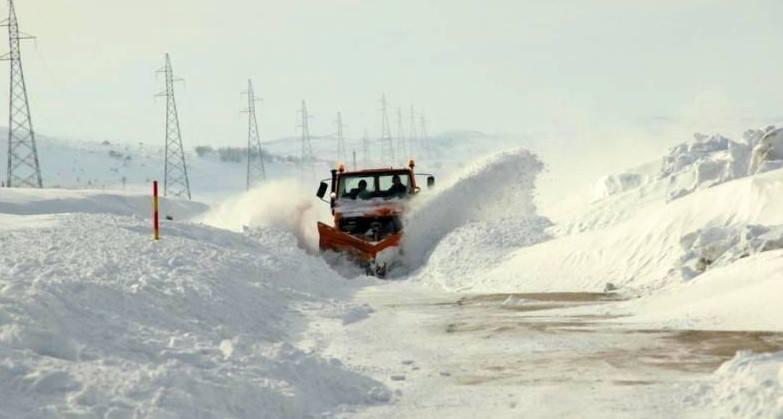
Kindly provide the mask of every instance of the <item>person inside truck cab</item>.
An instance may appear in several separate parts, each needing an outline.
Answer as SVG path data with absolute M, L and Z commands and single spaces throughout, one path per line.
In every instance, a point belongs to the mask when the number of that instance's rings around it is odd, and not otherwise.
M 370 198 L 372 194 L 367 188 L 367 181 L 363 179 L 358 182 L 357 188 L 351 190 L 348 195 L 349 198 L 354 200 L 358 198 L 364 200 Z
M 407 192 L 407 187 L 402 183 L 399 175 L 394 175 L 392 178 L 392 184 L 390 188 L 386 192 L 387 197 L 400 197 L 404 196 Z

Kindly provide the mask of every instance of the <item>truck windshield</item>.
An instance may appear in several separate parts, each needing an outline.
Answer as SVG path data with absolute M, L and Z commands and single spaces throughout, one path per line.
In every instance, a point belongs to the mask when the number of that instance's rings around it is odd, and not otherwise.
M 403 198 L 410 193 L 410 175 L 407 173 L 389 173 L 389 174 L 361 175 L 347 175 L 341 176 L 338 190 L 340 199 L 363 200 L 378 198 L 390 199 L 397 198 Z

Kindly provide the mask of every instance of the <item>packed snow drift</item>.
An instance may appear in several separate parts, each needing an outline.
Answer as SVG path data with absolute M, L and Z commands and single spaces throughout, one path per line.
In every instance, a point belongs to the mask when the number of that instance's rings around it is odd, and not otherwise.
M 384 402 L 391 397 L 382 385 L 346 369 L 341 362 L 298 350 L 293 344 L 305 325 L 298 308 L 305 304 L 328 305 L 330 299 L 348 295 L 351 285 L 333 273 L 319 257 L 308 255 L 298 247 L 296 237 L 285 231 L 263 228 L 246 235 L 185 222 L 164 222 L 162 241 L 152 241 L 149 221 L 136 216 L 112 215 L 108 209 L 101 215 L 94 211 L 49 215 L 43 224 L 39 216 L 0 215 L 13 218 L 14 228 L 0 235 L 3 251 L 0 255 L 0 392 L 3 396 L 1 417 L 30 418 L 75 416 L 104 417 L 301 417 L 335 414 L 344 405 Z M 137 197 L 85 193 L 81 205 L 117 208 L 119 202 L 132 206 Z M 50 201 L 52 213 L 60 212 L 55 193 L 48 191 L 24 191 L 27 197 L 36 196 L 36 213 L 44 213 Z M 179 201 L 175 204 L 194 212 L 202 208 L 199 204 Z M 349 304 L 334 307 L 349 317 L 354 315 Z M 33 205 L 12 194 L 16 208 Z M 71 201 L 70 209 L 81 206 Z
M 81 213 L 108 214 L 151 218 L 153 213 L 151 206 L 152 198 L 150 189 L 149 195 L 117 191 L 107 192 L 99 192 L 88 190 L 49 189 L 44 191 L 32 189 L 3 189 L 0 204 L 0 214 L 32 215 L 37 214 Z M 206 211 L 209 206 L 196 202 L 189 202 L 161 197 L 160 202 L 161 212 L 164 217 L 169 217 L 177 220 L 189 219 Z
M 755 354 L 748 352 L 739 352 L 734 358 L 720 367 L 716 372 L 712 383 L 703 387 L 694 399 L 698 404 L 707 408 L 717 408 L 717 416 L 731 418 L 779 418 L 783 416 L 783 353 L 771 354 Z

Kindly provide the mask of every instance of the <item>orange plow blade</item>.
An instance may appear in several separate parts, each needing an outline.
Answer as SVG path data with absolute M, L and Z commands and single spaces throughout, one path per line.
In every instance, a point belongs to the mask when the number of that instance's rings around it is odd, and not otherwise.
M 379 242 L 374 242 L 366 241 L 338 230 L 318 221 L 319 241 L 320 250 L 332 250 L 338 252 L 343 252 L 350 253 L 366 261 L 370 261 L 374 260 L 378 253 L 387 248 L 399 246 L 402 236 L 402 231 L 390 236 Z

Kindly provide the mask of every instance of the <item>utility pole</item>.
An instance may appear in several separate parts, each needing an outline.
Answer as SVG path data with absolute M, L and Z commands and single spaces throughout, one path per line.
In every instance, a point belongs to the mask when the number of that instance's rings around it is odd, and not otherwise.
M 309 127 L 309 121 L 310 117 L 307 109 L 306 102 L 302 99 L 300 112 L 301 120 L 299 127 L 301 128 L 301 145 L 300 168 L 300 178 L 301 182 L 310 181 L 315 177 L 314 166 L 314 157 L 312 149 Z
M 181 134 L 180 125 L 175 98 L 174 83 L 182 80 L 174 77 L 168 52 L 165 56 L 165 68 L 159 71 L 165 74 L 166 91 L 157 96 L 165 96 L 167 100 L 166 111 L 166 129 L 164 175 L 164 196 L 186 197 L 191 200 L 191 194 L 187 168 Z
M 382 95 L 381 104 L 381 134 L 380 138 L 381 152 L 381 159 L 382 163 L 389 163 L 393 165 L 396 162 L 391 131 L 388 114 L 387 103 L 385 95 Z
M 353 159 L 352 164 L 353 162 L 352 168 L 353 170 L 357 170 L 357 164 L 356 151 L 355 148 L 352 152 L 352 157 Z
M 266 179 L 264 162 L 260 138 L 255 109 L 255 103 L 259 100 L 255 96 L 252 81 L 248 79 L 248 90 L 242 93 L 247 95 L 248 99 L 248 107 L 244 112 L 248 113 L 248 135 L 247 156 L 246 185 L 248 191 L 255 185 Z
M 2 22 L 2 26 L 8 27 L 9 43 L 10 51 L 1 58 L 10 62 L 9 112 L 7 172 L 6 187 L 22 187 L 43 188 L 42 179 L 30 110 L 21 57 L 20 40 L 32 39 L 33 37 L 24 33 L 20 33 L 13 0 L 8 0 L 9 10 L 8 18 Z
M 408 149 L 406 145 L 406 141 L 405 136 L 403 130 L 403 124 L 401 107 L 397 107 L 397 150 L 400 155 L 401 159 L 409 158 L 410 156 Z
M 347 158 L 345 146 L 344 135 L 344 128 L 341 115 L 341 112 L 338 112 L 336 121 L 337 127 L 337 160 L 340 162 L 345 163 Z
M 416 122 L 414 106 L 412 104 L 410 107 L 410 120 L 409 145 L 411 154 L 413 155 L 420 150 L 420 141 L 417 135 L 417 124 Z

